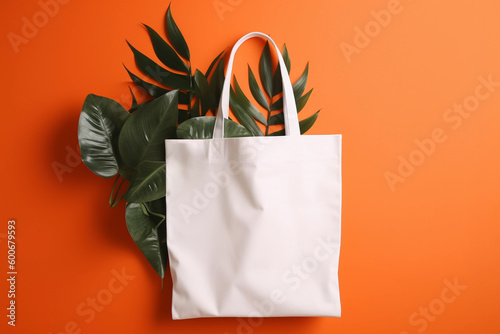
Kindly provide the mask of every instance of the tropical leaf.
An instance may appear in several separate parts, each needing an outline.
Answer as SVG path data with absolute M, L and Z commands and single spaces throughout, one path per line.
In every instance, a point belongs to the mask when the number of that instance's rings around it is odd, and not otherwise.
M 140 87 L 146 90 L 153 98 L 157 98 L 163 95 L 172 90 L 163 88 L 145 81 L 128 70 L 128 68 L 124 65 L 123 65 L 128 73 L 133 82 L 135 83 Z M 178 100 L 179 104 L 189 104 L 189 97 L 187 93 L 179 91 L 178 96 Z
M 201 116 L 200 109 L 200 98 L 198 97 L 193 104 L 193 105 L 190 110 L 189 114 L 189 118 L 183 119 L 184 120 L 179 119 L 179 123 L 181 123 L 186 120 L 192 117 L 197 117 Z
M 283 50 L 282 55 L 285 65 L 287 69 L 287 72 L 290 73 L 291 69 L 291 61 L 288 50 L 286 46 L 286 44 L 284 44 L 284 46 Z
M 152 218 L 144 213 L 140 203 L 129 203 L 126 207 L 126 212 L 125 216 L 126 220 L 126 224 L 131 237 L 161 278 L 164 277 L 167 261 L 166 248 L 162 240 L 164 233 L 160 233 L 158 226 Z
M 302 75 L 301 76 L 293 85 L 294 96 L 297 104 L 300 99 L 303 98 L 302 94 L 305 88 L 307 81 L 308 73 L 308 69 L 309 65 L 307 65 Z M 274 102 L 271 106 L 271 111 L 275 111 L 283 109 L 283 97 L 280 97 L 279 99 Z M 310 90 L 307 97 L 305 101 L 307 104 L 307 101 L 311 92 Z M 304 102 L 304 104 L 301 109 L 302 109 L 305 104 Z
M 246 128 L 255 136 L 262 136 L 263 134 L 261 130 L 255 121 L 253 117 L 248 114 L 247 110 L 240 104 L 240 100 L 237 98 L 235 92 L 231 86 L 230 97 L 230 106 L 234 114 L 240 123 Z
M 173 89 L 177 89 L 187 91 L 191 91 L 190 81 L 188 76 L 175 73 L 168 70 L 162 67 L 139 51 L 135 48 L 127 41 L 128 44 L 134 55 L 135 60 L 138 67 L 144 74 L 153 79 L 159 82 L 164 85 Z
M 208 96 L 209 92 L 209 86 L 208 81 L 204 74 L 200 71 L 196 69 L 194 76 L 193 75 L 195 86 L 195 92 L 200 95 L 203 96 Z
M 296 103 L 297 112 L 299 112 L 303 109 L 309 98 L 311 94 L 313 89 L 309 90 L 306 94 L 299 98 L 295 101 Z M 268 124 L 271 125 L 284 124 L 284 119 L 283 112 L 270 116 Z M 283 108 L 282 104 L 282 100 L 278 101 L 272 105 L 272 109 L 273 111 L 282 109 Z M 275 107 L 277 103 L 280 103 L 279 107 Z
M 274 72 L 273 79 L 273 96 L 275 96 L 281 93 L 283 89 L 282 86 L 282 79 L 281 72 L 279 67 L 279 63 L 278 63 Z M 291 61 L 289 57 L 288 51 L 285 44 L 283 49 L 282 56 L 289 75 L 291 68 Z
M 115 101 L 108 98 L 90 94 L 85 101 L 80 116 L 78 127 L 78 136 L 82 159 L 86 166 L 94 173 L 102 177 L 111 177 L 115 175 L 119 172 L 121 166 L 117 146 L 118 136 L 122 127 L 130 115 L 120 104 Z
M 222 56 L 214 68 L 209 81 L 210 93 L 211 99 L 212 97 L 211 103 L 209 108 L 215 116 L 221 96 L 222 89 L 224 81 L 224 60 Z
M 299 78 L 293 85 L 294 97 L 302 96 L 302 95 L 305 89 L 307 83 L 309 67 L 309 63 L 308 62 L 302 74 Z
M 303 134 L 307 132 L 313 125 L 316 121 L 319 114 L 319 111 L 317 112 L 311 116 L 299 122 L 300 130 L 301 134 Z M 268 135 L 273 136 L 280 136 L 285 135 L 285 130 L 283 129 L 270 134 Z
M 134 202 L 136 203 L 152 201 L 166 196 L 166 170 L 164 161 L 142 161 L 138 166 L 136 172 L 132 178 L 128 189 L 125 198 L 127 202 Z
M 169 5 L 165 19 L 166 30 L 169 39 L 176 51 L 185 59 L 189 61 L 190 57 L 189 49 L 185 40 L 183 36 L 175 22 L 171 14 L 170 5 Z
M 297 112 L 300 112 L 305 106 L 313 90 L 314 89 L 310 89 L 309 91 L 298 99 L 296 101 Z
M 128 73 L 132 81 L 147 91 L 152 97 L 156 98 L 170 91 L 155 85 L 147 82 L 143 80 L 128 70 L 128 68 L 124 65 L 123 65 Z
M 178 55 L 175 51 L 156 31 L 147 25 L 144 25 L 148 31 L 154 51 L 159 60 L 166 66 L 172 69 L 185 73 L 189 74 L 189 67 L 185 63 Z
M 283 108 L 283 99 L 281 96 L 279 99 L 274 102 L 273 103 L 270 108 L 271 108 L 271 111 L 275 111 L 282 110 Z
M 273 78 L 272 91 L 272 97 L 276 96 L 282 93 L 283 89 L 282 80 L 281 71 L 278 64 L 274 72 Z
M 209 139 L 213 138 L 213 133 L 216 117 L 204 116 L 206 117 L 200 117 L 192 118 L 180 124 L 177 130 L 177 137 L 181 139 Z M 231 137 L 245 137 L 252 136 L 252 133 L 245 127 L 235 122 L 225 118 L 224 125 L 224 137 L 228 138 Z
M 221 57 L 225 52 L 226 51 L 222 51 L 211 63 L 208 68 L 205 74 L 206 77 L 208 78 L 212 71 L 212 70 L 214 67 L 218 62 Z
M 178 110 L 177 91 L 172 91 L 144 105 L 131 115 L 121 130 L 119 138 L 119 148 L 120 154 L 127 165 L 133 168 L 137 167 L 140 162 L 144 160 L 159 161 L 164 161 L 165 155 L 164 144 L 164 140 L 168 138 L 175 138 L 178 118 Z
M 313 89 L 312 89 L 302 96 L 296 97 L 295 100 L 297 111 L 298 112 L 299 112 L 303 109 L 309 98 L 311 94 Z M 274 102 L 271 106 L 271 111 L 275 111 L 283 109 L 283 99 L 281 98 Z
M 129 113 L 133 113 L 133 111 L 135 111 L 138 105 L 136 98 L 131 88 L 129 86 L 129 90 L 131 94 L 132 99 L 131 108 L 129 109 Z
M 212 95 L 210 93 L 210 87 L 206 77 L 203 73 L 196 69 L 193 79 L 194 79 L 194 86 L 196 91 L 198 95 L 201 106 L 201 115 L 205 115 L 206 113 L 215 102 Z
M 301 134 L 303 134 L 307 132 L 313 126 L 317 119 L 320 111 L 317 111 L 316 113 L 309 117 L 299 122 L 299 123 Z
M 268 102 L 264 94 L 264 93 L 258 84 L 253 72 L 250 67 L 249 65 L 248 67 L 249 81 L 249 85 L 252 95 L 257 102 L 264 108 L 269 111 L 270 111 L 269 103 Z
M 256 120 L 260 122 L 265 125 L 267 125 L 267 121 L 263 114 L 255 107 L 245 95 L 242 90 L 235 76 L 234 77 L 234 87 L 236 95 L 233 95 L 234 102 L 240 106 L 242 110 L 251 116 Z
M 275 115 L 272 115 L 269 119 L 268 125 L 275 125 L 284 124 L 284 117 L 283 112 L 281 112 Z
M 179 123 L 183 122 L 191 117 L 190 110 L 186 110 L 178 108 L 178 123 Z
M 272 62 L 269 44 L 267 41 L 266 44 L 261 55 L 259 62 L 259 72 L 260 78 L 262 85 L 268 96 L 272 96 L 273 91 L 272 87 L 273 81 L 273 75 Z

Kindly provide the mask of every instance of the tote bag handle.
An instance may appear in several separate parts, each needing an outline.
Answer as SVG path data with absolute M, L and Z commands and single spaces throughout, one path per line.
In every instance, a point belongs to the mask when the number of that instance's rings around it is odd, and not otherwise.
M 292 86 L 282 55 L 274 41 L 267 35 L 259 32 L 251 32 L 238 40 L 232 49 L 227 67 L 226 74 L 224 82 L 218 111 L 214 128 L 213 138 L 223 138 L 224 130 L 224 119 L 229 117 L 229 109 L 230 87 L 232 71 L 234 56 L 238 48 L 247 40 L 254 37 L 261 37 L 267 39 L 275 48 L 278 55 L 279 67 L 281 72 L 283 91 L 283 110 L 285 130 L 285 136 L 300 136 L 300 129 L 294 95 Z

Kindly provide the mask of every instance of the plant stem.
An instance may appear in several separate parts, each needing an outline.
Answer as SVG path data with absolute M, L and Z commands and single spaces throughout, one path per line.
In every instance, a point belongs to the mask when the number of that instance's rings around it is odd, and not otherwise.
M 165 215 L 159 214 L 154 212 L 150 210 L 149 205 L 146 203 L 141 203 L 141 204 L 145 209 L 147 212 L 149 217 L 149 214 L 153 215 L 157 217 L 162 218 L 160 222 L 155 226 L 155 229 L 158 229 L 160 225 L 164 222 L 166 218 Z
M 115 187 L 117 183 L 117 182 L 121 175 L 119 173 L 115 179 L 112 189 L 111 194 L 110 192 L 109 204 L 111 207 L 113 202 L 112 201 Z
M 193 94 L 191 89 L 188 93 L 188 99 L 189 103 L 188 107 L 187 116 L 188 119 L 191 118 L 191 113 Z M 194 87 L 193 80 L 191 64 L 190 62 L 189 67 L 189 75 L 190 87 L 192 88 Z
M 124 177 L 118 188 L 113 199 L 113 201 L 111 205 L 111 207 L 115 207 L 125 196 L 125 194 L 123 194 L 116 202 L 116 199 L 122 186 L 125 181 L 125 179 Z
M 120 197 L 116 202 L 112 203 L 114 204 L 110 207 L 116 207 L 117 204 L 125 197 L 125 193 L 121 196 Z
M 156 231 L 165 220 L 165 218 L 163 218 L 155 227 L 155 229 Z
M 269 132 L 269 127 L 270 127 L 269 123 L 271 116 L 272 111 L 271 110 L 271 106 L 273 102 L 273 97 L 270 97 L 270 102 L 268 111 L 267 122 L 266 127 L 265 136 L 268 136 Z
M 144 215 L 149 216 L 149 214 L 148 210 L 146 206 L 146 203 L 142 202 L 141 204 L 140 202 L 140 206 L 142 211 Z

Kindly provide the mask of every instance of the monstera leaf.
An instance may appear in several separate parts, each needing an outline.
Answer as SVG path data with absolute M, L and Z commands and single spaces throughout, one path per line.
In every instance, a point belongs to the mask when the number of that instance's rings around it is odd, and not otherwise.
M 80 116 L 78 127 L 78 138 L 81 151 L 82 159 L 86 166 L 97 175 L 104 177 L 110 177 L 114 176 L 119 172 L 120 166 L 120 158 L 118 157 L 117 148 L 118 136 L 123 125 L 130 115 L 121 105 L 111 99 L 91 94 L 85 100 Z
M 152 201 L 165 196 L 166 190 L 166 170 L 164 161 L 142 161 L 139 165 L 135 174 L 132 178 L 128 189 L 125 196 L 126 201 L 139 203 L 148 201 Z
M 177 97 L 177 91 L 172 91 L 146 104 L 133 113 L 125 123 L 119 137 L 119 148 L 120 154 L 127 165 L 135 169 L 141 161 L 145 160 L 156 161 L 164 161 L 165 157 L 164 140 L 168 138 L 175 138 L 177 125 L 177 110 L 178 106 Z
M 153 206 L 156 206 L 158 211 L 164 211 L 165 207 L 161 208 L 161 203 L 159 201 L 152 203 L 127 203 L 125 216 L 127 228 L 132 238 L 149 262 L 162 279 L 164 276 L 167 262 L 166 247 L 166 242 L 164 238 L 165 230 L 164 215 L 154 212 Z

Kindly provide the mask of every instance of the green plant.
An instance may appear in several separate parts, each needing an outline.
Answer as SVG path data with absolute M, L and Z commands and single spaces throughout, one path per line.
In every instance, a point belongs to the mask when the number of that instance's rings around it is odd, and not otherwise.
M 132 238 L 159 275 L 163 278 L 167 264 L 166 243 L 166 223 L 165 192 L 166 183 L 164 141 L 168 139 L 190 139 L 211 138 L 215 119 L 206 114 L 216 115 L 224 78 L 224 52 L 218 54 L 204 73 L 196 69 L 193 74 L 188 46 L 173 18 L 169 6 L 165 18 L 166 42 L 152 27 L 146 26 L 155 54 L 162 66 L 136 49 L 127 42 L 133 53 L 137 67 L 151 82 L 146 81 L 125 67 L 132 81 L 147 92 L 152 98 L 139 104 L 132 91 L 132 106 L 128 111 L 111 99 L 91 94 L 85 99 L 79 120 L 78 135 L 83 163 L 94 173 L 105 178 L 115 177 L 109 201 L 110 206 L 114 207 L 124 198 L 127 204 L 125 212 L 126 224 Z M 267 113 L 267 117 L 246 97 L 235 76 L 230 96 L 230 106 L 239 123 L 225 119 L 225 137 L 284 135 L 283 129 L 270 134 L 270 126 L 283 124 L 281 75 L 277 67 L 273 69 L 269 44 L 266 44 L 259 60 L 259 77 L 262 89 L 253 72 L 248 66 L 250 92 L 254 99 Z M 302 110 L 311 95 L 312 89 L 304 94 L 307 81 L 309 64 L 293 86 L 298 111 Z M 302 134 L 312 127 L 318 116 L 319 111 L 299 123 Z M 283 56 L 289 73 L 292 66 L 286 44 L 283 50 Z M 258 122 L 266 128 L 263 132 Z M 125 191 L 122 186 L 128 183 Z

